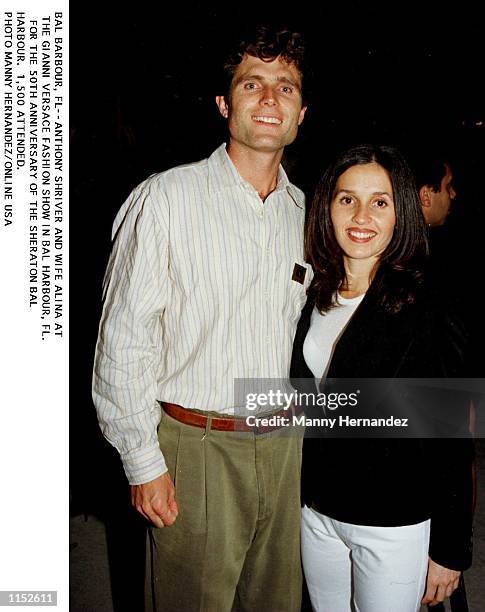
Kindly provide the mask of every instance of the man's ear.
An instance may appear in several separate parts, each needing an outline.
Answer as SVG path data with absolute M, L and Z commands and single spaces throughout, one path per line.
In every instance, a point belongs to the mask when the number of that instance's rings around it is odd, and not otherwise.
M 229 107 L 226 101 L 225 96 L 216 96 L 215 100 L 220 112 L 223 117 L 227 119 L 228 117 L 229 111 Z
M 419 196 L 421 204 L 424 207 L 431 207 L 431 198 L 430 194 L 431 188 L 425 185 L 420 188 L 419 192 Z
M 301 110 L 300 111 L 298 121 L 298 126 L 300 126 L 302 124 L 305 114 L 307 110 L 307 106 L 303 106 Z

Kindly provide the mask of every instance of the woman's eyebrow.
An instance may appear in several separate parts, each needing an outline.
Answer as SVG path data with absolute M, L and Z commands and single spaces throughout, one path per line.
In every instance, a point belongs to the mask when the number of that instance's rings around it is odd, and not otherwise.
M 337 193 L 336 191 L 336 196 L 342 193 L 348 193 L 352 195 L 357 195 L 357 192 L 351 189 L 343 188 L 341 188 Z M 371 195 L 375 196 L 384 195 L 389 197 L 392 198 L 392 195 L 385 191 L 376 191 L 371 193 Z

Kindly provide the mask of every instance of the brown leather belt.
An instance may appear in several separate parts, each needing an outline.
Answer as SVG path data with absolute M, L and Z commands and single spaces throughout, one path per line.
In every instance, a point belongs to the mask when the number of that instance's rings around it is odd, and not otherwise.
M 257 433 L 257 434 L 270 432 L 292 424 L 291 418 L 295 415 L 301 414 L 302 409 L 293 405 L 286 409 L 282 409 L 275 413 L 267 415 L 247 415 L 255 418 L 251 420 L 251 425 L 246 422 L 247 417 L 218 417 L 212 416 L 211 423 L 211 429 L 223 431 L 236 431 Z M 161 402 L 162 409 L 171 417 L 180 422 L 185 424 L 206 429 L 209 417 L 205 415 L 172 403 Z M 256 419 L 271 419 L 271 424 L 259 424 Z

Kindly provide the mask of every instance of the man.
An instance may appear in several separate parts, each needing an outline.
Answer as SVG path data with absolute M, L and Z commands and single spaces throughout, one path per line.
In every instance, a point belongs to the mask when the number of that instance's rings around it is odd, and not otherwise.
M 414 162 L 415 178 L 424 217 L 429 228 L 430 264 L 430 278 L 442 298 L 447 303 L 451 314 L 450 323 L 453 327 L 457 342 L 468 349 L 469 356 L 466 362 L 475 363 L 474 355 L 479 353 L 475 347 L 477 331 L 483 327 L 479 324 L 475 308 L 471 307 L 466 288 L 473 285 L 473 272 L 461 249 L 456 247 L 460 242 L 461 236 L 451 233 L 447 222 L 453 201 L 457 195 L 453 182 L 453 174 L 448 155 L 441 151 L 424 149 Z M 461 575 L 458 587 L 450 597 L 451 609 L 461 609 L 466 599 L 463 575 Z M 428 609 L 440 612 L 445 610 L 444 603 L 438 603 L 434 594 L 435 584 L 428 582 L 428 587 L 422 602 L 428 604 Z M 476 460 L 472 460 L 472 480 L 473 494 L 472 507 L 474 512 L 476 496 Z M 475 407 L 471 400 L 468 418 L 468 425 L 472 435 L 474 429 Z M 475 375 L 475 367 L 466 365 L 471 376 Z M 470 541 L 470 554 L 473 545 Z
M 260 28 L 224 66 L 230 80 L 229 90 L 215 99 L 220 112 L 227 121 L 230 136 L 228 146 L 218 148 L 209 159 L 154 175 L 136 188 L 118 214 L 113 229 L 115 240 L 105 280 L 105 301 L 97 347 L 92 391 L 104 435 L 119 451 L 132 491 L 132 504 L 153 525 L 148 536 L 147 595 L 156 610 L 265 610 L 297 611 L 300 605 L 299 504 L 300 438 L 283 435 L 282 429 L 254 431 L 235 416 L 234 381 L 239 378 L 285 378 L 288 374 L 292 340 L 311 275 L 303 257 L 304 198 L 288 180 L 280 164 L 284 148 L 294 140 L 306 110 L 302 97 L 303 47 L 299 34 Z
M 413 170 L 424 217 L 429 229 L 428 233 L 430 252 L 430 277 L 441 293 L 456 307 L 462 307 L 463 295 L 460 285 L 463 279 L 463 271 L 464 263 L 461 251 L 455 247 L 462 239 L 453 223 L 448 223 L 451 206 L 457 195 L 453 182 L 453 176 L 452 167 L 447 154 L 438 147 L 429 147 L 424 149 L 417 155 L 413 156 Z
M 426 159 L 423 159 L 416 168 L 416 180 L 423 212 L 427 224 L 431 227 L 442 226 L 445 222 L 449 213 L 452 201 L 456 198 L 456 192 L 453 185 L 453 174 L 449 162 L 443 158 L 430 156 Z

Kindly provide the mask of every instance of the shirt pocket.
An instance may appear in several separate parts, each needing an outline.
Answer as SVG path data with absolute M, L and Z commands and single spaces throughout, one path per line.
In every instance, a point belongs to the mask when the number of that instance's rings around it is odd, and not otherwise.
M 289 309 L 293 317 L 299 317 L 301 311 L 306 301 L 307 295 L 307 291 L 313 277 L 313 273 L 311 265 L 300 259 L 289 258 L 285 267 L 286 285 L 288 288 Z

